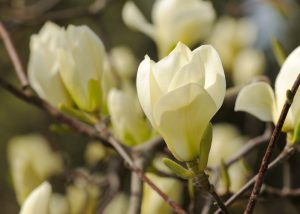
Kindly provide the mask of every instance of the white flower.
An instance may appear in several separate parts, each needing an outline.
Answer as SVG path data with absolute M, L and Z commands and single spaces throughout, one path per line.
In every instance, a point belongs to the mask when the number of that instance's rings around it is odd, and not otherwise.
M 69 25 L 66 30 L 58 26 L 53 23 L 47 22 L 39 33 L 31 37 L 30 46 L 30 57 L 28 66 L 29 80 L 31 85 L 40 97 L 48 101 L 56 107 L 62 104 L 71 106 L 73 100 L 79 109 L 89 112 L 99 111 L 101 101 L 101 78 L 104 68 L 106 57 L 104 47 L 101 41 L 93 31 L 86 26 L 75 26 Z
M 134 98 L 120 90 L 114 89 L 109 92 L 108 98 L 108 106 L 111 117 L 112 124 L 114 132 L 117 138 L 126 144 L 130 146 L 134 146 L 140 144 L 144 142 L 149 138 L 150 134 L 149 129 L 146 122 L 143 117 L 141 110 L 135 106 L 135 102 Z
M 28 135 L 26 136 L 21 136 L 15 137 L 11 139 L 8 145 L 8 160 L 10 167 L 14 187 L 19 204 L 22 204 L 25 199 L 27 198 L 28 194 L 42 182 L 51 176 L 55 174 L 60 173 L 63 169 L 63 163 L 62 159 L 60 155 L 53 152 L 47 142 L 42 136 L 38 135 Z
M 21 208 L 20 214 L 48 214 L 50 198 L 51 198 L 52 190 L 51 186 L 48 182 L 44 182 L 39 186 L 32 192 L 30 194 L 24 203 Z
M 156 42 L 159 49 L 160 56 L 162 57 L 168 54 L 176 44 L 176 43 L 180 41 L 190 46 L 194 45 L 205 37 L 208 33 L 215 18 L 215 12 L 211 3 L 211 2 L 199 0 L 157 0 L 154 4 L 152 12 L 152 17 L 153 25 L 147 22 L 145 18 L 134 4 L 133 2 L 127 2 L 124 7 L 123 12 L 123 19 L 126 24 L 133 29 L 141 31 L 150 37 Z
M 236 60 L 235 60 L 232 72 L 232 79 L 235 85 L 240 85 L 244 84 L 248 82 L 255 77 L 263 74 L 264 73 L 265 65 L 265 59 L 264 54 L 260 51 L 252 48 L 248 48 L 244 50 L 243 50 L 236 56 Z
M 40 31 L 39 34 L 31 36 L 30 43 L 30 53 L 28 65 L 28 75 L 30 83 L 32 87 L 40 97 L 46 100 L 52 104 L 52 105 L 57 106 L 60 104 L 71 105 L 71 99 L 66 90 L 60 76 L 59 71 L 59 64 L 57 59 L 58 53 L 58 47 L 62 46 L 64 42 L 63 34 L 61 28 L 55 24 L 50 22 L 47 22 Z
M 105 54 L 104 47 L 101 41 L 95 33 L 91 29 L 86 26 L 75 26 L 69 25 L 65 33 L 65 42 L 63 47 L 59 51 L 59 62 L 60 74 L 65 86 L 76 104 L 81 110 L 92 112 L 98 110 L 101 102 L 101 78 L 104 67 Z M 91 93 L 95 93 L 96 97 L 92 96 Z
M 275 93 L 269 84 L 262 82 L 255 83 L 248 85 L 242 89 L 237 98 L 235 106 L 235 111 L 244 111 L 249 113 L 257 117 L 263 121 L 272 121 L 276 124 L 278 120 L 284 104 L 286 99 L 286 91 L 291 88 L 294 82 L 299 74 L 300 62 L 300 47 L 298 47 L 288 56 L 281 69 L 276 79 L 275 86 Z M 294 98 L 293 103 L 288 114 L 283 127 L 283 131 L 288 132 L 293 131 L 295 127 L 299 122 L 300 116 L 300 92 L 299 88 Z
M 175 49 L 166 57 L 156 63 L 151 60 L 147 55 L 138 68 L 137 81 L 137 90 L 140 103 L 146 115 L 155 129 L 160 133 L 166 142 L 170 150 L 178 160 L 187 161 L 191 161 L 198 157 L 201 145 L 199 145 L 203 134 L 209 122 L 222 104 L 224 98 L 226 85 L 223 68 L 219 57 L 214 48 L 208 45 L 201 46 L 193 51 L 181 43 L 178 43 Z

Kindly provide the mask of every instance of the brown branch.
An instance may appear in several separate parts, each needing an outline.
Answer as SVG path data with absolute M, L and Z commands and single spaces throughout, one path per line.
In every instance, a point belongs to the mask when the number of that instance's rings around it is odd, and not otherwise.
M 268 165 L 270 161 L 272 154 L 272 152 L 276 142 L 278 141 L 285 119 L 287 115 L 293 99 L 298 89 L 300 82 L 300 73 L 297 78 L 292 87 L 291 92 L 284 105 L 279 118 L 272 135 L 265 154 L 262 161 L 257 178 L 250 197 L 246 208 L 245 213 L 248 214 L 252 213 L 255 206 L 256 201 L 259 196 L 259 194 L 261 187 L 263 183 L 263 180 L 268 169 Z
M 291 198 L 295 198 L 295 197 L 299 198 L 300 196 L 300 188 L 294 189 L 288 189 L 288 190 L 284 188 L 282 189 L 271 187 L 272 186 L 263 185 L 262 190 L 262 194 L 272 195 L 273 196 L 285 198 L 287 197 Z
M 297 148 L 293 147 L 286 146 L 284 150 L 268 165 L 268 170 L 270 170 L 274 168 L 290 157 L 296 150 L 296 149 Z M 240 197 L 248 190 L 249 190 L 254 183 L 258 176 L 258 174 L 257 174 L 251 179 L 237 192 L 226 201 L 225 204 L 227 207 L 229 206 Z M 218 209 L 215 213 L 216 214 L 220 214 L 222 210 Z
M 19 57 L 12 41 L 9 34 L 4 25 L 0 20 L 0 36 L 2 39 L 5 47 L 11 60 L 18 78 L 20 82 L 22 88 L 24 89 L 29 86 L 28 80 L 25 73 L 24 69 L 23 69 L 21 61 Z

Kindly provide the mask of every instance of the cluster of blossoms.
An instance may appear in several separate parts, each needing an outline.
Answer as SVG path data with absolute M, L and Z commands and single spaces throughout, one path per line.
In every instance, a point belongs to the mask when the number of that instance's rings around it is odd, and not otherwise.
M 108 54 L 101 40 L 88 26 L 70 26 L 63 28 L 48 21 L 39 32 L 31 37 L 28 70 L 30 85 L 39 96 L 63 112 L 91 125 L 98 125 L 103 118 L 110 116 L 109 129 L 119 141 L 130 147 L 139 145 L 159 134 L 176 160 L 186 164 L 187 168 L 169 159 L 164 160 L 169 168 L 163 170 L 176 173 L 180 177 L 188 179 L 202 179 L 207 165 L 213 167 L 218 165 L 242 147 L 244 140 L 234 126 L 220 125 L 212 126 L 211 120 L 222 106 L 226 92 L 226 83 L 225 74 L 227 70 L 234 70 L 233 81 L 237 84 L 245 83 L 254 76 L 263 72 L 265 62 L 261 52 L 251 48 L 254 33 L 246 20 L 234 20 L 224 17 L 213 27 L 216 15 L 211 3 L 207 1 L 189 0 L 161 0 L 155 2 L 152 12 L 152 25 L 147 21 L 134 3 L 128 1 L 123 8 L 123 19 L 128 26 L 144 33 L 156 42 L 159 59 L 156 63 L 147 54 L 139 65 L 130 50 L 124 47 L 114 48 Z M 55 197 L 50 184 L 46 180 L 53 175 L 62 173 L 64 167 L 61 156 L 52 152 L 43 138 L 39 136 L 27 136 L 21 141 L 28 141 L 26 150 L 20 145 L 19 138 L 11 140 L 9 151 L 9 156 L 18 202 L 22 205 L 21 214 L 47 213 L 49 209 L 53 213 L 72 213 L 79 212 L 88 207 L 96 208 L 90 205 L 100 194 L 82 180 L 68 188 L 66 196 Z M 269 83 L 259 82 L 249 84 L 241 90 L 237 98 L 235 110 L 249 112 L 264 121 L 272 121 L 276 124 L 286 98 L 286 92 L 292 85 L 299 73 L 300 61 L 300 49 L 296 48 L 288 57 L 282 66 L 275 83 L 275 94 Z M 298 90 L 282 130 L 288 134 L 288 142 L 293 144 L 299 141 L 300 95 Z M 216 186 L 219 194 L 236 191 L 245 183 L 249 173 L 241 160 L 229 170 L 229 178 L 237 181 L 229 188 L 220 183 Z M 168 193 L 181 192 L 182 185 L 169 178 L 162 178 L 150 173 L 149 177 L 158 182 L 159 187 Z M 99 148 L 97 144 L 90 144 L 90 148 L 86 153 L 86 161 L 92 165 L 107 155 L 103 148 Z M 145 188 L 141 213 L 147 213 L 147 206 L 155 204 L 159 200 L 152 189 Z M 188 47 L 193 47 L 204 41 L 213 45 L 202 45 L 192 50 Z M 154 212 L 170 212 L 157 205 Z M 31 172 L 30 181 L 26 176 Z M 64 211 L 56 211 L 57 206 Z M 47 157 L 47 163 L 42 159 Z M 133 86 L 134 79 L 137 87 Z M 251 30 L 245 33 L 244 29 Z

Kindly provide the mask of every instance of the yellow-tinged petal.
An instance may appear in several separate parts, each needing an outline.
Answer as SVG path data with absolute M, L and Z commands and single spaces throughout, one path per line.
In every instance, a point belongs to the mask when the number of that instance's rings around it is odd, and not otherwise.
M 300 72 L 300 47 L 298 47 L 288 56 L 286 60 L 283 64 L 279 74 L 278 75 L 276 79 L 275 86 L 275 92 L 277 100 L 277 106 L 279 111 L 281 110 L 283 106 L 286 99 L 286 91 L 291 88 L 296 79 Z M 287 129 L 295 126 L 299 119 L 300 103 L 300 90 L 298 89 L 292 105 L 291 110 L 286 119 L 285 125 Z
M 261 120 L 264 121 L 271 121 L 275 118 L 272 117 L 276 114 L 276 109 L 274 93 L 270 85 L 264 82 L 257 82 L 259 83 L 254 83 L 246 86 L 242 89 L 238 95 L 235 105 L 235 111 L 244 111 L 249 113 L 255 116 Z
M 62 82 L 61 78 L 59 74 L 59 67 L 57 55 L 57 51 L 59 47 L 63 45 L 64 41 L 62 33 L 60 28 L 55 24 L 51 22 L 47 22 L 40 31 L 39 34 L 33 35 L 30 40 L 30 53 L 28 65 L 28 76 L 30 84 L 37 94 L 42 98 L 46 100 L 56 107 L 62 103 L 66 105 L 71 105 L 71 100 Z
M 226 82 L 223 68 L 222 63 L 218 54 L 214 48 L 212 46 L 208 45 L 203 45 L 196 49 L 192 52 L 193 56 L 197 57 L 198 56 L 204 64 L 205 74 L 205 83 L 204 87 L 207 92 L 213 99 L 218 109 L 220 108 L 223 102 L 226 90 Z
M 154 40 L 155 40 L 155 34 L 153 26 L 149 23 L 148 22 L 140 11 L 135 4 L 131 1 L 127 1 L 124 6 L 122 12 L 122 16 L 123 20 L 127 26 L 135 30 L 141 31 L 142 32 Z
M 91 79 L 99 81 L 99 89 L 100 87 L 101 76 L 104 69 L 104 61 L 106 58 L 103 44 L 96 34 L 86 26 L 80 26 L 76 27 L 71 25 L 66 29 L 65 35 L 67 42 L 66 47 L 60 50 L 59 55 L 60 61 L 60 74 L 66 87 L 79 108 L 83 110 L 91 112 L 97 110 L 96 106 L 90 106 L 91 102 L 89 100 L 88 84 Z
M 52 191 L 51 185 L 47 182 L 44 182 L 33 191 L 26 200 L 22 206 L 20 213 L 21 214 L 48 214 L 49 206 L 50 199 Z
M 168 147 L 177 159 L 183 161 L 189 161 L 194 159 L 200 154 L 200 142 L 203 134 L 209 122 L 217 110 L 217 108 L 213 100 L 207 92 L 199 85 L 195 83 L 192 83 L 174 90 L 161 97 L 157 102 L 153 109 L 154 121 L 159 132 L 165 140 L 168 146 Z
M 145 114 L 150 121 L 153 126 L 154 122 L 153 124 L 152 111 L 151 92 L 151 65 L 153 63 L 147 55 L 144 60 L 140 63 L 137 74 L 136 84 L 138 97 L 142 108 L 145 113 Z

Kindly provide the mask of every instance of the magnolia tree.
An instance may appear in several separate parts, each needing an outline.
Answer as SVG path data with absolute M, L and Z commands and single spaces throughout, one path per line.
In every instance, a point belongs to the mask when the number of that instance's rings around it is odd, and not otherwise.
M 222 16 L 216 12 L 214 2 L 198 0 L 158 0 L 153 3 L 150 23 L 133 1 L 127 1 L 119 15 L 130 29 L 144 33 L 155 42 L 157 53 L 144 51 L 142 56 L 135 57 L 133 50 L 137 47 L 117 46 L 113 47 L 86 25 L 64 25 L 53 22 L 56 16 L 44 16 L 42 12 L 26 16 L 15 14 L 20 20 L 17 24 L 34 23 L 34 19 L 41 19 L 42 27 L 30 37 L 27 69 L 23 68 L 18 55 L 19 47 L 12 42 L 13 31 L 9 35 L 9 15 L 6 22 L 0 22 L 0 35 L 22 88 L 12 84 L 0 74 L 0 86 L 17 98 L 43 111 L 56 121 L 45 134 L 33 132 L 11 138 L 7 144 L 7 157 L 11 178 L 10 188 L 14 190 L 16 200 L 20 206 L 20 214 L 119 213 L 142 214 L 167 213 L 252 213 L 258 200 L 258 213 L 269 198 L 300 197 L 299 189 L 293 187 L 298 185 L 292 177 L 296 175 L 291 169 L 292 160 L 287 159 L 297 152 L 300 138 L 300 93 L 298 89 L 300 82 L 300 48 L 295 48 L 288 56 L 277 39 L 273 39 L 273 53 L 281 68 L 272 72 L 277 75 L 274 88 L 267 75 L 268 62 L 262 50 L 255 45 L 259 37 L 256 25 L 249 17 L 235 18 L 228 15 Z M 67 150 L 54 149 L 45 136 L 58 134 L 68 140 L 73 131 L 85 137 L 86 145 L 80 155 L 84 163 L 73 166 Z M 283 183 L 280 188 L 276 187 L 280 179 L 272 177 L 277 183 L 273 187 L 264 177 L 275 167 L 281 165 L 284 170 L 275 177 L 282 177 Z M 106 1 L 96 1 L 82 11 L 93 15 L 106 11 Z M 75 8 L 58 13 L 63 20 L 69 16 L 81 16 L 81 10 Z M 290 206 L 288 213 L 298 209 L 292 202 L 286 202 Z M 277 5 L 283 14 L 286 5 Z M 251 115 L 263 121 L 265 125 L 256 121 Z M 77 147 L 75 138 L 72 147 Z M 282 214 L 287 205 L 282 205 Z M 242 114 L 233 111 L 247 112 Z

